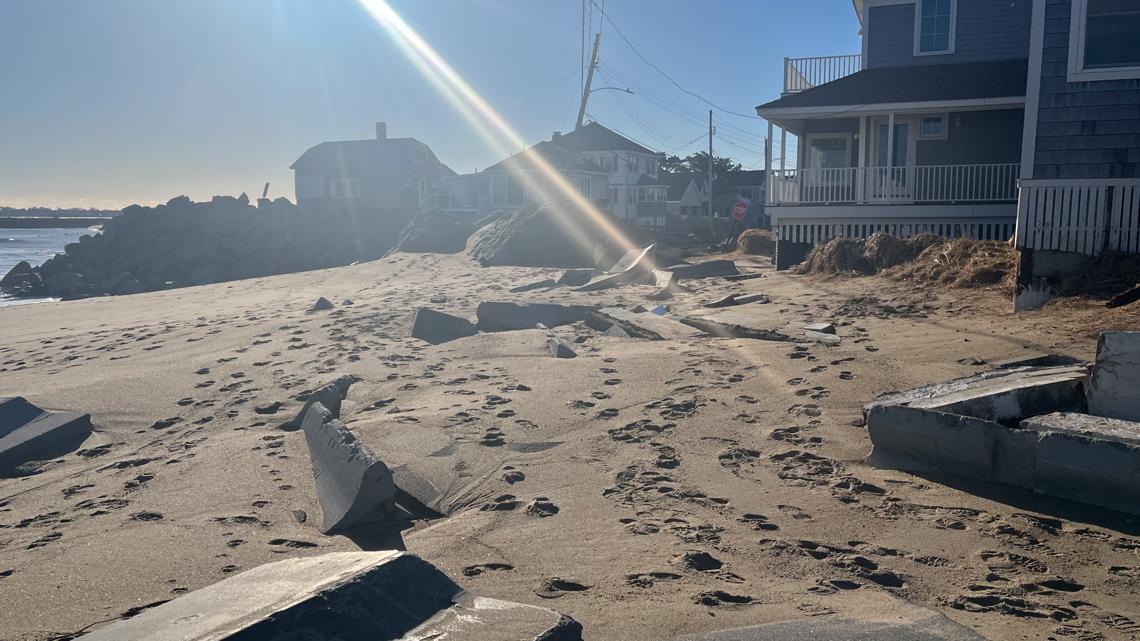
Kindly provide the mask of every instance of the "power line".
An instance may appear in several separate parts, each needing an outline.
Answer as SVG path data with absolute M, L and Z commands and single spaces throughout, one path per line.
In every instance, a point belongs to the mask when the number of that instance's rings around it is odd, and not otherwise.
M 710 106 L 724 113 L 744 118 L 762 120 L 759 116 L 744 114 L 726 109 L 714 103 L 697 93 L 683 87 L 651 61 L 641 54 L 634 44 L 628 39 L 616 24 L 609 16 L 602 7 L 598 6 L 594 0 L 589 0 L 591 5 L 598 8 L 603 18 L 609 23 L 622 39 L 640 59 L 664 77 L 678 89 L 700 100 Z

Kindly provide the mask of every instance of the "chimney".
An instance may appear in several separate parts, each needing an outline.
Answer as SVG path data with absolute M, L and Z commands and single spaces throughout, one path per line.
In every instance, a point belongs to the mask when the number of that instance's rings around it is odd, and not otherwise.
M 376 139 L 382 141 L 387 139 L 386 122 L 376 122 L 375 127 L 376 135 Z

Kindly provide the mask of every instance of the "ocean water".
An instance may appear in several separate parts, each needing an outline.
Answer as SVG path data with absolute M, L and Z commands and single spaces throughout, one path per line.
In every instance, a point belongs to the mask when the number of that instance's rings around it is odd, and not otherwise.
M 0 229 L 0 278 L 22 259 L 37 267 L 48 259 L 61 252 L 66 244 L 77 241 L 81 235 L 92 233 L 88 228 L 71 228 L 67 229 Z M 0 307 L 9 305 L 36 302 L 43 302 L 51 299 L 11 299 L 0 294 Z

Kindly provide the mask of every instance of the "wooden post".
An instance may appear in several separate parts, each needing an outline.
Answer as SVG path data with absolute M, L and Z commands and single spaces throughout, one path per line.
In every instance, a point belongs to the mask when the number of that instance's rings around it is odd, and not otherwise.
M 866 163 L 868 126 L 867 125 L 867 116 L 864 115 L 859 118 L 859 142 L 856 175 L 856 196 L 857 202 L 861 204 L 865 202 L 866 194 Z
M 894 140 L 895 118 L 895 112 L 891 111 L 888 116 L 888 138 L 886 155 L 887 159 L 886 194 L 888 199 L 893 196 L 894 174 L 893 176 L 894 158 Z

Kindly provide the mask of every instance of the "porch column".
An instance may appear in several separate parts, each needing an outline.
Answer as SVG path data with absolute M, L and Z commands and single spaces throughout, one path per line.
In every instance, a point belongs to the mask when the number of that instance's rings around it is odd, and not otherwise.
M 772 173 L 772 140 L 774 129 L 772 121 L 768 119 L 767 124 L 767 137 L 765 143 L 765 177 L 768 183 L 767 194 L 767 199 L 773 202 L 773 186 L 775 183 Z M 710 200 L 713 195 L 709 194 Z
M 864 115 L 859 117 L 859 139 L 858 154 L 856 176 L 856 196 L 857 202 L 861 204 L 865 202 L 866 178 L 866 166 L 867 138 L 868 129 L 867 124 L 867 116 Z
M 786 169 L 786 160 L 787 144 L 786 137 L 787 129 L 783 127 L 780 128 L 781 138 L 780 170 L 782 177 Z
M 887 198 L 893 197 L 893 180 L 894 154 L 895 112 L 888 113 L 888 135 L 886 156 L 887 162 L 886 178 L 884 188 L 885 194 Z

